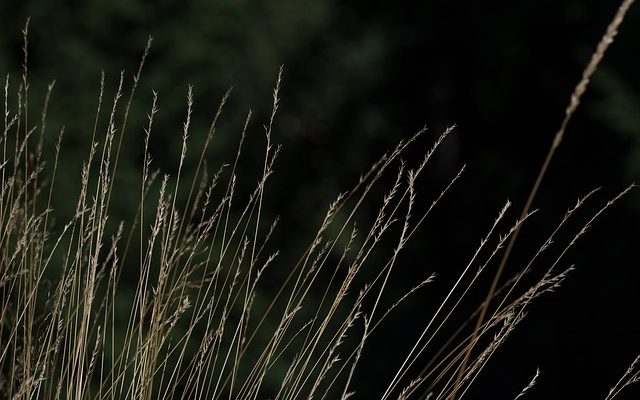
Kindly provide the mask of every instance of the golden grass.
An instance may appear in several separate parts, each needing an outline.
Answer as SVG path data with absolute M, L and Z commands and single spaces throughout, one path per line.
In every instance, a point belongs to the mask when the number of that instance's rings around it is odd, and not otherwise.
M 61 130 L 54 154 L 43 154 L 48 105 L 54 85 L 48 85 L 37 125 L 29 101 L 27 22 L 24 31 L 23 74 L 14 94 L 10 77 L 5 78 L 0 190 L 0 393 L 3 398 L 128 399 L 177 398 L 281 399 L 348 398 L 359 389 L 352 381 L 369 339 L 404 300 L 436 279 L 431 273 L 398 298 L 391 298 L 386 291 L 403 249 L 463 173 L 464 167 L 420 210 L 416 186 L 442 142 L 454 131 L 451 127 L 434 139 L 424 158 L 411 169 L 401 158 L 407 149 L 427 134 L 424 128 L 382 156 L 359 180 L 329 205 L 324 219 L 294 265 L 281 262 L 269 241 L 279 222 L 265 220 L 264 197 L 280 149 L 273 140 L 283 72 L 280 68 L 273 93 L 272 111 L 264 125 L 264 154 L 256 185 L 246 198 L 237 194 L 239 185 L 246 185 L 237 171 L 252 118 L 250 111 L 246 117 L 238 147 L 231 161 L 211 171 L 206 163 L 207 151 L 231 92 L 225 93 L 212 119 L 199 155 L 194 178 L 186 183 L 182 168 L 189 150 L 194 99 L 192 88 L 188 87 L 179 163 L 174 177 L 154 171 L 150 147 L 159 94 L 154 91 L 144 132 L 144 153 L 134 218 L 111 227 L 110 208 L 120 157 L 129 115 L 151 42 L 147 45 L 123 106 L 126 83 L 122 73 L 102 133 L 99 128 L 106 103 L 105 74 L 101 75 L 91 144 L 84 162 L 72 219 L 53 224 L 53 212 L 62 205 L 52 204 L 59 156 L 65 155 Z M 557 247 L 551 262 L 541 265 L 540 256 L 551 250 L 556 235 L 595 192 L 589 193 L 569 209 L 522 270 L 500 284 L 500 275 L 521 226 L 531 216 L 530 205 L 548 164 L 547 160 L 521 217 L 507 224 L 508 203 L 504 206 L 442 300 L 424 322 L 424 328 L 399 366 L 390 366 L 390 382 L 381 397 L 450 399 L 464 396 L 498 348 L 522 321 L 532 300 L 559 287 L 573 267 L 560 267 L 569 249 L 605 211 L 630 190 L 631 186 L 609 201 L 582 224 L 569 242 Z M 606 34 L 577 88 L 547 159 L 553 155 L 588 83 L 632 1 L 626 0 Z M 481 275 L 502 256 L 501 264 L 485 302 L 459 327 L 450 324 Z M 624 387 L 638 381 L 637 358 L 606 398 L 613 399 Z M 274 267 L 286 272 L 278 287 L 262 286 L 262 278 Z M 123 268 L 134 269 L 137 276 L 131 296 L 121 282 Z M 521 279 L 535 268 L 545 270 L 530 288 L 520 289 Z M 398 172 L 382 199 L 373 194 L 395 167 Z M 374 221 L 360 220 L 360 208 L 378 204 L 378 212 Z M 518 395 L 523 397 L 538 380 L 539 371 Z M 445 345 L 432 350 L 436 337 L 446 336 Z M 421 357 L 430 348 L 435 355 L 423 366 Z M 132 242 L 139 241 L 139 255 L 129 255 Z M 360 279 L 364 268 L 372 270 L 371 279 Z M 177 200 L 183 192 L 187 194 L 184 205 Z M 257 295 L 268 299 L 256 306 Z M 472 350 L 480 343 L 484 348 L 476 354 Z M 376 254 L 389 250 L 385 260 Z

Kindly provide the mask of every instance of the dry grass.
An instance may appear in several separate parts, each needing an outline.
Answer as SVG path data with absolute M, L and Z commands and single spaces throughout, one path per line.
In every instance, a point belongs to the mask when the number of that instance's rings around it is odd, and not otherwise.
M 238 170 L 247 132 L 252 129 L 252 114 L 247 115 L 237 151 L 230 161 L 211 171 L 206 163 L 207 151 L 230 93 L 224 95 L 207 131 L 193 180 L 185 182 L 183 170 L 190 143 L 193 96 L 188 88 L 180 157 L 174 177 L 155 172 L 150 150 L 159 94 L 154 93 L 144 132 L 144 157 L 138 189 L 139 199 L 133 220 L 114 224 L 109 216 L 119 160 L 129 114 L 151 42 L 147 46 L 133 81 L 127 84 L 122 73 L 114 96 L 105 94 L 105 75 L 101 75 L 92 142 L 83 165 L 73 218 L 53 224 L 52 212 L 63 205 L 52 204 L 59 157 L 65 155 L 61 131 L 54 154 L 43 154 L 48 104 L 54 85 L 49 86 L 37 119 L 32 115 L 29 97 L 27 25 L 24 31 L 24 67 L 21 79 L 15 83 L 7 76 L 4 87 L 4 119 L 0 165 L 0 393 L 3 398 L 130 399 L 172 398 L 257 399 L 348 398 L 359 389 L 352 381 L 368 340 L 407 297 L 434 281 L 430 274 L 399 298 L 391 298 L 386 291 L 404 248 L 463 172 L 464 168 L 423 207 L 415 189 L 434 153 L 454 128 L 444 131 L 412 169 L 401 158 L 406 149 L 427 134 L 424 128 L 383 156 L 353 186 L 329 205 L 324 219 L 294 265 L 282 263 L 269 241 L 279 221 L 265 220 L 264 197 L 280 148 L 273 143 L 273 128 L 280 100 L 281 70 L 273 91 L 272 112 L 264 126 L 264 156 L 257 183 L 248 196 L 238 195 L 238 188 L 257 177 L 241 179 Z M 420 398 L 445 399 L 463 397 L 495 352 L 520 323 L 533 299 L 558 288 L 574 267 L 562 267 L 566 253 L 601 215 L 632 187 L 607 202 L 580 225 L 569 242 L 559 245 L 553 240 L 596 191 L 580 199 L 549 234 L 527 265 L 498 287 L 498 277 L 486 300 L 459 329 L 450 322 L 489 265 L 504 257 L 503 247 L 516 237 L 520 227 L 533 214 L 527 205 L 520 219 L 506 223 L 510 202 L 505 205 L 441 302 L 424 322 L 424 328 L 401 364 L 389 368 L 390 383 L 380 398 Z M 625 386 L 638 381 L 637 358 L 606 399 L 614 398 Z M 136 269 L 134 293 L 128 298 L 121 282 L 122 268 Z M 275 267 L 288 272 L 275 289 L 261 281 Z M 358 211 L 366 205 L 378 205 L 374 221 L 360 220 Z M 381 199 L 373 194 L 388 174 L 396 177 Z M 521 289 L 524 275 L 538 275 L 535 284 Z M 580 85 L 573 109 L 566 111 L 569 119 L 587 85 Z M 537 374 L 516 398 L 524 397 L 539 378 Z M 255 298 L 268 290 L 268 302 L 257 306 Z M 423 365 L 421 356 L 429 349 L 436 355 Z M 432 350 L 437 338 L 446 335 L 445 346 Z M 133 241 L 139 241 L 140 254 L 129 254 Z M 551 262 L 541 262 L 542 255 L 554 250 Z M 590 64 L 583 80 L 587 82 L 595 70 Z M 365 267 L 372 278 L 360 278 Z M 187 194 L 185 203 L 178 202 L 179 194 Z M 127 301 L 125 315 L 119 305 Z M 389 249 L 386 260 L 379 256 Z

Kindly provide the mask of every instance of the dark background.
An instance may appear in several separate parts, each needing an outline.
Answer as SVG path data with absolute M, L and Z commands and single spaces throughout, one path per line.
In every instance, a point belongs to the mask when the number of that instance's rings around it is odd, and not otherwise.
M 253 135 L 257 137 L 269 113 L 272 87 L 280 64 L 285 64 L 281 108 L 273 138 L 284 146 L 268 196 L 268 213 L 282 215 L 284 227 L 275 244 L 294 257 L 308 240 L 327 204 L 340 191 L 349 187 L 382 153 L 426 124 L 430 133 L 408 157 L 417 156 L 446 126 L 457 124 L 455 134 L 444 144 L 418 190 L 427 205 L 464 163 L 468 171 L 408 248 L 395 275 L 393 293 L 399 293 L 433 271 L 439 273 L 437 284 L 402 307 L 388 329 L 372 340 L 354 386 L 363 399 L 385 387 L 399 360 L 471 255 L 507 198 L 515 202 L 510 221 L 517 217 L 559 124 L 575 84 L 618 5 L 610 1 L 544 0 L 532 2 L 425 1 L 419 2 L 333 1 L 329 0 L 215 1 L 54 1 L 1 1 L 0 6 L 0 72 L 17 78 L 22 58 L 20 29 L 31 15 L 29 61 L 32 101 L 40 105 L 48 81 L 57 79 L 49 114 L 50 131 L 67 126 L 56 202 L 63 205 L 67 194 L 76 192 L 81 161 L 86 157 L 101 68 L 107 75 L 107 94 L 113 91 L 121 68 L 129 79 L 135 69 L 148 34 L 155 40 L 132 113 L 130 134 L 121 163 L 120 188 L 138 183 L 144 113 L 149 109 L 152 87 L 161 93 L 153 153 L 158 166 L 171 170 L 178 160 L 187 84 L 194 84 L 195 101 L 194 132 L 202 132 L 227 86 L 235 89 L 210 155 L 213 165 L 232 154 L 248 107 L 256 113 Z M 483 371 L 468 398 L 513 398 L 540 366 L 542 373 L 530 398 L 602 398 L 640 350 L 638 246 L 640 235 L 640 195 L 636 190 L 606 213 L 564 260 L 563 267 L 576 264 L 577 269 L 561 289 L 533 304 L 526 319 Z M 509 267 L 515 272 L 578 197 L 597 187 L 603 188 L 587 209 L 591 211 L 640 177 L 640 6 L 634 6 L 592 82 L 547 175 L 534 207 L 541 210 L 524 229 Z M 126 219 L 137 190 L 121 190 L 111 206 L 114 219 Z M 490 271 L 456 322 L 461 321 L 485 294 L 496 264 Z M 247 172 L 262 162 L 258 139 L 255 145 L 245 166 Z M 73 196 L 68 210 L 58 209 L 61 220 L 72 211 Z M 51 134 L 46 144 L 50 150 L 56 138 Z M 633 390 L 619 398 L 634 398 Z

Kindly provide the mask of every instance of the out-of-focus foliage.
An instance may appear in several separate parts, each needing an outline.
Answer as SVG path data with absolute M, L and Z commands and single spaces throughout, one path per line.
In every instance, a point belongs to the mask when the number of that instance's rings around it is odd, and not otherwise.
M 640 91 L 612 70 L 601 71 L 599 78 L 594 83 L 601 93 L 601 97 L 592 110 L 595 116 L 603 121 L 611 129 L 611 133 L 620 135 L 627 143 L 629 147 L 629 154 L 623 164 L 627 169 L 627 174 L 630 179 L 637 179 L 640 175 Z

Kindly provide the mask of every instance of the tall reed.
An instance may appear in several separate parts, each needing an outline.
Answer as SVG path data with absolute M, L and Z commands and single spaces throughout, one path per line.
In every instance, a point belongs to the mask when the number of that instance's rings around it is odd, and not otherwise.
M 367 356 L 366 345 L 391 313 L 418 291 L 427 289 L 437 277 L 431 273 L 396 298 L 388 289 L 408 243 L 464 173 L 464 167 L 428 199 L 419 198 L 417 188 L 435 153 L 455 128 L 451 127 L 433 137 L 425 128 L 402 141 L 370 167 L 349 189 L 335 197 L 305 249 L 299 249 L 296 263 L 285 262 L 270 242 L 280 220 L 267 218 L 267 188 L 281 149 L 274 138 L 283 72 L 281 67 L 273 92 L 271 113 L 264 123 L 261 139 L 248 139 L 247 133 L 255 129 L 251 111 L 246 115 L 236 152 L 218 166 L 209 167 L 208 153 L 231 92 L 224 93 L 206 132 L 193 132 L 194 97 L 192 87 L 187 88 L 179 158 L 173 176 L 156 170 L 151 150 L 160 94 L 154 92 L 140 140 L 144 150 L 137 187 L 119 187 L 117 177 L 125 135 L 135 129 L 127 123 L 151 44 L 150 39 L 131 83 L 120 73 L 116 93 L 107 93 L 104 72 L 100 77 L 95 116 L 91 121 L 92 141 L 82 165 L 78 193 L 67 197 L 73 211 L 71 219 L 59 221 L 55 211 L 66 206 L 54 203 L 60 157 L 65 157 L 62 129 L 52 155 L 44 151 L 48 105 L 55 87 L 51 83 L 43 96 L 29 85 L 28 21 L 24 28 L 23 67 L 20 79 L 5 77 L 0 170 L 0 388 L 2 398 L 127 399 L 177 398 L 254 399 L 348 398 L 359 391 L 360 382 L 353 378 Z M 521 226 L 536 212 L 530 210 L 538 186 L 593 73 L 633 1 L 625 0 L 577 87 L 530 198 L 520 217 L 508 222 L 511 203 L 505 203 L 441 301 L 423 321 L 423 327 L 401 364 L 389 366 L 390 381 L 380 398 L 418 398 L 449 399 L 463 397 L 495 353 L 523 319 L 532 301 L 560 286 L 574 267 L 565 265 L 565 255 L 603 213 L 634 187 L 625 189 L 572 228 L 578 210 L 596 194 L 595 190 L 580 198 L 548 234 L 526 265 L 504 281 L 500 278 Z M 472 291 L 497 261 L 500 266 L 487 296 L 462 326 L 452 325 Z M 112 198 L 124 190 L 135 190 L 140 202 L 131 205 L 131 221 L 111 221 Z M 246 140 L 261 140 L 264 147 L 260 168 L 249 178 L 240 173 Z M 639 380 L 637 357 L 606 398 L 613 399 L 627 386 Z M 192 135 L 204 135 L 204 145 L 196 151 L 195 173 L 185 174 L 187 153 L 192 152 Z M 429 141 L 428 149 L 416 164 L 402 160 L 408 149 L 419 141 Z M 539 380 L 539 371 L 515 398 L 525 396 Z M 362 218 L 361 208 L 376 207 L 375 219 Z M 569 241 L 555 244 L 558 234 L 572 232 Z M 32 90 L 44 101 L 34 112 Z M 525 274 L 535 277 L 532 286 L 522 288 Z M 124 277 L 136 277 L 127 286 Z M 425 363 L 426 351 L 434 355 Z M 246 195 L 242 191 L 255 182 Z

